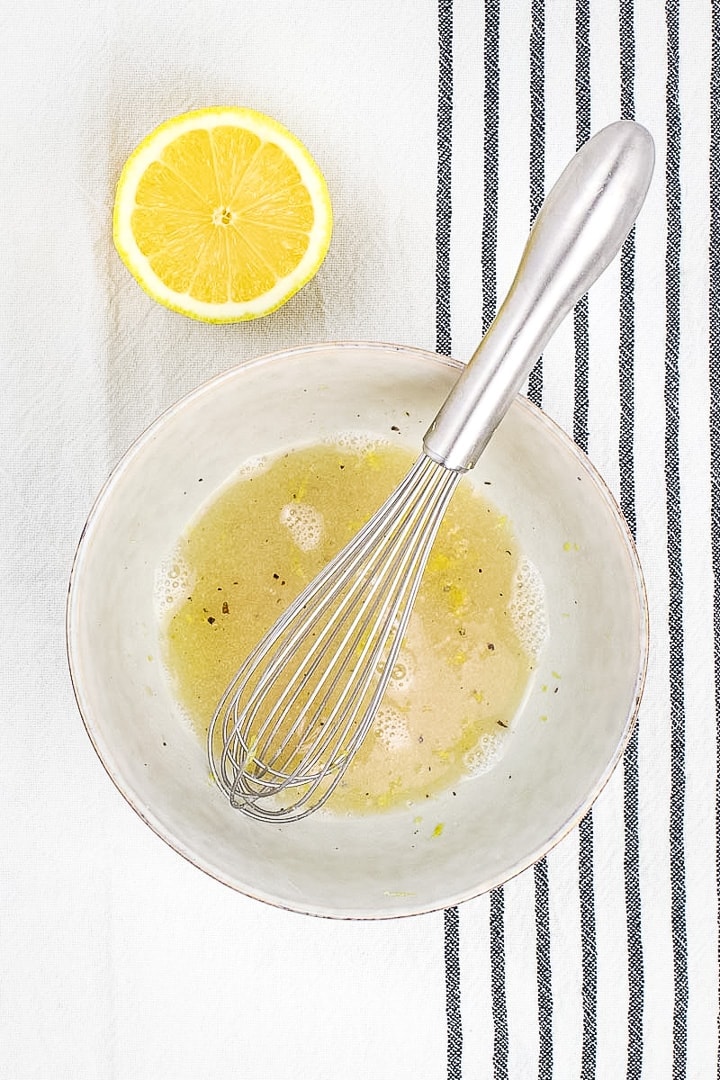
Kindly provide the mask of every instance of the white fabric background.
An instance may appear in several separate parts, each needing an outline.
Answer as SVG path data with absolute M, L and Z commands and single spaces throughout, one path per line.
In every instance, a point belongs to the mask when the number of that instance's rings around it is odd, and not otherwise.
M 206 378 L 246 358 L 299 342 L 359 337 L 436 347 L 438 5 L 432 0 L 309 0 L 206 0 L 47 0 L 0 12 L 0 404 L 0 552 L 0 658 L 0 1077 L 10 1080 L 202 1080 L 213 1078 L 430 1080 L 585 1076 L 577 830 L 549 856 L 553 1062 L 539 1060 L 534 873 L 523 874 L 505 888 L 505 987 L 509 1040 L 506 1068 L 494 1065 L 488 897 L 464 904 L 459 915 L 463 1063 L 447 1064 L 443 916 L 433 915 L 382 924 L 335 923 L 279 912 L 234 894 L 187 865 L 148 831 L 109 783 L 84 733 L 71 691 L 64 650 L 64 599 L 74 548 L 95 493 L 118 457 L 160 410 Z M 654 646 L 640 725 L 639 764 L 644 1013 L 642 1078 L 715 1080 L 717 1055 L 716 731 L 714 710 L 708 279 L 711 9 L 697 0 L 679 4 L 682 215 L 680 448 L 686 744 L 684 801 L 687 1028 L 680 1067 L 672 1020 L 678 1001 L 671 922 L 669 593 L 665 456 L 666 12 L 655 0 L 635 3 L 635 108 L 657 140 L 658 173 L 636 232 L 635 481 L 639 547 L 648 582 Z M 219 103 L 247 104 L 276 116 L 310 145 L 330 184 L 335 214 L 334 244 L 317 278 L 277 313 L 255 323 L 224 327 L 195 324 L 152 303 L 129 277 L 111 247 L 110 220 L 114 183 L 127 153 L 154 124 L 185 109 Z M 453 194 L 451 281 L 453 354 L 466 359 L 481 334 L 483 167 L 485 10 L 480 0 L 454 3 Z M 615 1079 L 628 1073 L 628 967 L 623 869 L 623 776 L 620 768 L 594 808 L 595 947 L 597 952 L 596 1076 Z M 528 228 L 529 40 L 533 2 L 500 4 L 501 68 L 497 273 L 500 295 L 508 284 Z M 616 264 L 595 288 L 590 301 L 589 452 L 616 492 L 619 486 L 618 268 Z M 545 5 L 545 176 L 550 184 L 575 148 L 575 3 L 555 0 Z M 619 2 L 590 4 L 592 129 L 620 116 Z M 574 343 L 569 320 L 545 353 L 543 407 L 572 432 Z

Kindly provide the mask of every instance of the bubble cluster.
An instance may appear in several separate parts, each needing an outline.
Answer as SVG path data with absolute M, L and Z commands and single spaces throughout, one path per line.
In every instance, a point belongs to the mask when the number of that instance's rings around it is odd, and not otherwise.
M 411 737 L 407 723 L 400 712 L 392 706 L 387 704 L 382 704 L 379 708 L 374 721 L 373 731 L 375 735 L 384 745 L 389 750 L 397 750 L 409 744 Z
M 293 541 L 300 550 L 309 551 L 319 547 L 324 529 L 324 519 L 322 514 L 318 509 L 307 503 L 293 502 L 282 507 L 279 517 L 280 523 L 287 528 Z
M 527 558 L 523 558 L 518 565 L 513 585 L 512 594 L 508 610 L 513 621 L 515 630 L 522 646 L 532 656 L 537 657 L 547 637 L 548 631 L 543 581 L 538 570 Z
M 390 445 L 389 440 L 379 437 L 373 433 L 350 429 L 331 436 L 326 439 L 327 443 L 342 449 L 358 454 L 372 450 L 380 446 Z
M 242 463 L 234 475 L 233 480 L 239 480 L 245 479 L 260 472 L 265 469 L 268 463 L 265 456 L 258 455 L 247 459 Z
M 495 765 L 500 757 L 503 737 L 492 733 L 484 733 L 477 744 L 464 756 L 464 761 L 470 775 L 475 776 L 488 771 Z
M 181 556 L 173 554 L 159 565 L 156 570 L 154 580 L 154 601 L 157 614 L 161 616 L 171 612 L 186 598 L 194 583 L 190 569 Z
M 413 685 L 416 667 L 415 659 L 413 655 L 408 649 L 404 648 L 399 653 L 391 672 L 388 684 L 388 689 L 392 691 L 401 692 L 406 692 Z

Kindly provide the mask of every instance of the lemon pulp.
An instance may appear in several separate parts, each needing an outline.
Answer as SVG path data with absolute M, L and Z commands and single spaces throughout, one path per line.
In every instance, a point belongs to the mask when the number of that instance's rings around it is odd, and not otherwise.
M 155 299 L 187 315 L 210 321 L 235 321 L 269 313 L 291 296 L 315 274 L 328 249 L 332 225 L 329 195 L 323 176 L 304 145 L 276 121 L 250 109 L 201 109 L 166 122 L 148 136 L 126 162 L 117 187 L 114 217 L 114 240 L 119 253 L 135 278 Z

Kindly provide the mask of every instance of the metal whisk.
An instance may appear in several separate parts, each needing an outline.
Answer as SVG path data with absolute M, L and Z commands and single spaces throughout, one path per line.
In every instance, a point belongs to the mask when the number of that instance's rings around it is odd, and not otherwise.
M 644 201 L 655 162 L 651 135 L 639 124 L 622 120 L 601 130 L 576 153 L 548 196 L 536 220 L 508 296 L 425 436 L 422 455 L 380 509 L 287 609 L 244 662 L 222 697 L 208 731 L 208 750 L 213 777 L 235 807 L 255 819 L 280 822 L 299 820 L 323 805 L 337 787 L 368 732 L 389 681 L 429 554 L 446 508 L 462 474 L 474 466 L 538 356 L 561 320 L 618 253 Z

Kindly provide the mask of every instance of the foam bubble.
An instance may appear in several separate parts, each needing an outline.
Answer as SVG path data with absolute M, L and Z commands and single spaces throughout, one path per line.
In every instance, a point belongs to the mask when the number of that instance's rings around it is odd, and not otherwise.
M 496 764 L 500 757 L 503 737 L 495 734 L 487 733 L 482 735 L 475 747 L 465 755 L 464 760 L 470 776 L 475 776 L 488 771 Z
M 548 631 L 544 585 L 539 571 L 527 558 L 523 558 L 519 563 L 513 584 L 512 594 L 508 610 L 513 622 L 516 633 L 524 649 L 534 657 L 538 656 L 547 637 Z
M 258 455 L 246 459 L 239 467 L 234 475 L 235 480 L 245 479 L 262 471 L 266 468 L 268 462 L 266 456 Z
M 400 650 L 391 673 L 387 689 L 398 692 L 405 692 L 411 687 L 414 681 L 416 666 L 416 662 L 414 656 L 408 649 L 405 648 Z
M 409 744 L 411 737 L 407 724 L 401 713 L 391 705 L 384 704 L 379 707 L 376 715 L 373 728 L 374 732 L 388 750 L 397 750 Z
M 194 578 L 185 560 L 178 553 L 174 553 L 157 566 L 154 579 L 154 602 L 157 615 L 163 617 L 170 613 L 184 601 L 194 584 Z
M 303 551 L 308 551 L 318 547 L 320 543 L 324 529 L 324 519 L 322 513 L 316 508 L 309 504 L 300 502 L 294 502 L 284 505 L 280 512 L 279 520 L 288 530 L 296 546 Z
M 370 432 L 350 429 L 328 437 L 325 441 L 334 446 L 358 454 L 370 451 L 380 446 L 390 446 L 389 440 Z

